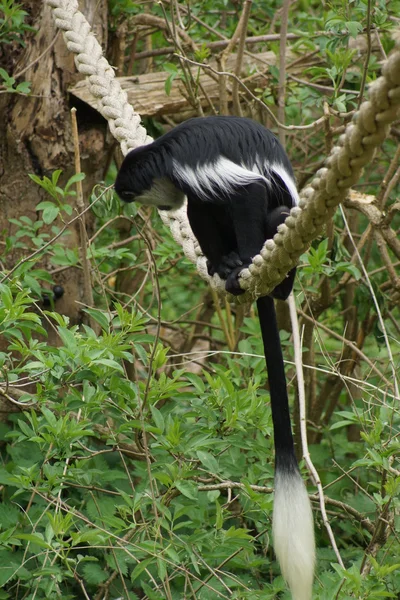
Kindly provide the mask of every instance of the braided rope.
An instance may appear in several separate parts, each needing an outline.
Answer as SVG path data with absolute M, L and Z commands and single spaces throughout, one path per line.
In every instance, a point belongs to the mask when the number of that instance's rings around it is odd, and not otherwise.
M 296 264 L 300 255 L 309 247 L 311 241 L 321 233 L 324 225 L 333 215 L 337 206 L 345 199 L 351 186 L 359 180 L 363 169 L 373 158 L 376 148 L 381 145 L 387 135 L 389 126 L 398 116 L 400 105 L 400 39 L 397 48 L 385 63 L 382 70 L 382 75 L 369 87 L 369 100 L 362 103 L 360 110 L 356 113 L 326 161 L 326 167 L 320 169 L 309 185 L 301 191 L 299 206 L 292 209 L 284 224 L 280 225 L 274 239 L 266 242 L 259 256 L 254 257 L 253 264 L 241 272 L 241 285 L 253 298 L 270 292 Z
M 399 47 L 384 64 L 381 77 L 370 86 L 370 100 L 363 103 L 330 155 L 324 168 L 320 169 L 310 184 L 301 192 L 299 206 L 292 209 L 290 215 L 279 229 L 273 240 L 268 240 L 251 265 L 240 273 L 240 285 L 247 292 L 235 300 L 241 303 L 269 293 L 283 280 L 290 269 L 295 266 L 300 255 L 308 249 L 310 242 L 318 236 L 340 202 L 345 199 L 349 189 L 360 177 L 363 168 L 373 157 L 375 150 L 387 136 L 388 126 L 396 117 L 400 102 L 400 51 Z M 88 76 L 90 92 L 98 100 L 98 110 L 108 121 L 112 135 L 120 142 L 124 156 L 132 148 L 151 142 L 140 122 L 140 117 L 129 104 L 126 92 L 122 90 L 113 70 L 103 56 L 101 47 L 91 30 L 89 24 L 78 8 L 78 0 L 44 0 L 52 8 L 56 26 L 63 31 L 68 49 L 75 54 L 75 63 L 78 71 Z M 219 292 L 224 292 L 224 283 L 216 274 L 211 278 L 207 274 L 206 260 L 190 227 L 185 206 L 175 211 L 159 211 L 163 222 L 170 227 L 174 239 L 181 245 L 186 256 L 196 265 L 200 275 Z
M 151 142 L 151 138 L 147 136 L 146 130 L 140 124 L 140 115 L 134 112 L 133 107 L 129 104 L 126 93 L 115 78 L 115 73 L 104 57 L 101 47 L 91 30 L 90 25 L 79 9 L 77 0 L 45 0 L 53 9 L 53 16 L 57 27 L 63 31 L 65 40 L 68 50 L 75 54 L 75 63 L 78 71 L 87 76 L 91 93 L 98 101 L 98 110 L 107 120 L 112 134 L 120 144 L 124 155 L 130 150 L 138 146 Z

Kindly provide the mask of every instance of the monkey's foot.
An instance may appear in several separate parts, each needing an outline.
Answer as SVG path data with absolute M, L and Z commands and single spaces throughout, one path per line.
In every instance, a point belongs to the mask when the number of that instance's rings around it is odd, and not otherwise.
M 223 279 L 227 279 L 232 271 L 238 267 L 240 271 L 243 267 L 243 264 L 239 256 L 236 252 L 233 251 L 228 254 L 222 257 L 220 263 L 216 265 L 209 260 L 207 262 L 207 267 L 209 275 L 212 276 L 216 273 Z

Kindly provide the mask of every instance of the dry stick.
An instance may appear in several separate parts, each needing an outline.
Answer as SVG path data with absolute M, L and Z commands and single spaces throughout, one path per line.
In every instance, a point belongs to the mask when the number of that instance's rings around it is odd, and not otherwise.
M 232 52 L 242 33 L 243 19 L 248 3 L 246 2 L 236 29 L 226 47 L 221 53 L 217 60 L 219 68 L 219 72 L 215 73 L 219 75 L 220 89 L 220 110 L 221 114 L 228 114 L 228 105 L 226 89 L 226 75 L 225 70 L 227 57 Z M 236 81 L 239 78 L 235 75 Z
M 171 33 L 171 29 L 170 28 L 171 24 L 166 17 L 166 14 L 161 2 L 158 2 L 162 9 L 164 14 L 164 18 L 147 13 L 138 14 L 133 19 L 134 25 L 143 25 L 157 28 Z M 195 43 L 187 33 L 186 31 L 174 24 L 174 37 L 173 41 L 176 45 L 176 38 L 182 39 L 185 44 L 193 50 L 196 50 L 197 47 Z M 147 50 L 147 51 L 136 55 L 136 58 L 146 58 L 154 55 L 152 52 Z M 142 56 L 144 54 L 148 55 L 146 57 Z
M 37 63 L 41 60 L 46 53 L 51 50 L 51 49 L 57 40 L 60 32 L 58 29 L 53 39 L 48 46 L 44 49 L 42 53 L 30 63 L 12 76 L 16 79 L 20 77 L 27 71 Z
M 323 488 L 319 476 L 312 462 L 309 452 L 307 438 L 305 398 L 304 375 L 302 361 L 302 351 L 295 300 L 292 292 L 288 299 L 293 334 L 294 350 L 294 356 L 296 368 L 297 383 L 299 400 L 300 424 L 300 429 L 302 445 L 302 451 L 305 462 L 318 490 L 321 512 L 323 521 L 338 561 L 341 567 L 345 568 L 342 560 L 327 516 Z
M 245 484 L 238 482 L 229 480 L 214 484 L 206 484 L 197 486 L 199 491 L 212 491 L 217 490 L 232 489 L 236 488 L 246 492 L 248 488 L 254 491 L 264 494 L 272 494 L 274 490 L 270 487 L 251 484 Z M 363 527 L 371 534 L 375 531 L 375 527 L 368 517 L 366 517 L 361 513 L 351 506 L 341 501 L 326 496 L 325 500 L 326 504 L 334 506 L 358 520 Z M 318 494 L 310 494 L 309 496 L 312 501 L 319 502 L 319 498 Z M 391 470 L 397 477 L 399 473 L 393 467 Z
M 320 373 L 331 376 L 334 376 L 341 379 L 345 382 L 350 382 L 362 390 L 375 398 L 377 392 L 381 393 L 382 392 L 381 388 L 364 380 L 362 381 L 358 378 L 341 373 L 338 373 L 333 367 L 330 369 L 305 364 L 302 368 L 312 369 Z M 245 356 L 258 359 L 263 358 L 263 355 L 231 351 L 213 350 L 197 350 L 192 352 L 174 353 L 173 358 L 185 358 L 179 363 L 174 363 L 174 366 L 183 366 L 191 362 L 197 362 L 190 358 L 192 356 L 196 356 L 204 358 L 221 355 L 238 356 Z M 395 400 L 395 396 L 390 392 L 385 392 L 385 396 Z M 289 365 L 294 365 L 293 361 L 285 360 L 285 363 Z M 374 395 L 371 393 L 373 389 Z
M 385 60 L 387 60 L 387 55 L 384 49 L 380 38 L 378 29 L 375 29 L 374 31 L 376 40 L 377 42 L 382 55 L 382 59 Z
M 206 43 L 205 48 L 212 50 L 224 49 L 230 42 L 226 37 L 207 25 L 200 19 L 193 15 L 193 19 L 210 31 L 221 38 L 220 40 Z M 279 41 L 281 36 L 280 34 L 264 34 L 266 35 L 252 36 L 245 39 L 245 43 L 249 45 Z M 160 56 L 173 53 L 175 49 L 171 46 L 168 47 L 158 48 L 151 51 L 143 51 L 136 54 L 136 59 L 145 58 L 151 55 L 152 56 Z M 287 34 L 287 40 L 298 40 L 305 36 L 305 35 L 310 38 L 317 38 L 323 35 L 330 35 L 326 32 L 316 32 L 312 35 L 304 34 L 303 35 L 290 33 Z
M 353 237 L 348 224 L 343 207 L 340 204 L 340 209 L 348 235 L 353 246 L 358 259 L 372 297 L 378 317 L 379 322 L 385 342 L 389 358 L 389 360 L 392 372 L 393 382 L 393 388 L 395 396 L 400 400 L 400 395 L 398 383 L 396 375 L 396 369 L 390 345 L 382 315 L 375 293 L 363 261 L 360 255 Z
M 238 80 L 240 77 L 245 47 L 245 42 L 248 23 L 252 5 L 252 0 L 246 0 L 244 6 L 238 27 L 239 33 L 239 42 L 236 62 L 234 72 L 237 77 L 233 82 L 232 89 L 232 96 L 234 112 L 237 116 L 242 116 L 241 106 L 240 105 Z
M 400 282 L 400 278 L 397 274 L 388 250 L 385 238 L 384 237 L 379 229 L 374 229 L 374 237 L 384 265 L 389 275 L 389 279 L 388 283 L 395 289 L 398 288 Z
M 332 94 L 335 92 L 334 88 L 330 86 L 315 83 L 310 81 L 304 80 L 293 75 L 288 74 L 288 78 L 296 82 L 309 87 L 325 92 Z M 345 88 L 341 88 L 341 91 L 356 96 L 358 91 Z M 343 114 L 351 114 L 355 111 L 351 111 L 348 113 Z M 337 113 L 341 115 L 343 113 Z
M 81 180 L 76 182 L 77 198 L 77 207 L 79 215 L 80 250 L 84 279 L 84 303 L 89 307 L 93 307 L 94 303 L 91 278 L 91 269 L 90 262 L 87 256 L 86 248 L 87 238 L 86 223 L 85 216 L 82 184 Z M 81 173 L 81 166 L 79 144 L 79 138 L 76 113 L 76 109 L 74 106 L 71 110 L 72 131 L 74 146 L 75 168 L 76 175 Z M 89 321 L 92 328 L 99 331 L 98 325 L 93 319 L 89 317 Z
M 281 12 L 281 32 L 279 56 L 279 73 L 278 96 L 278 118 L 281 123 L 285 123 L 285 103 L 286 81 L 286 50 L 288 27 L 288 15 L 290 3 L 290 0 L 284 0 Z M 284 129 L 279 128 L 279 139 L 283 147 L 285 147 L 285 139 L 286 137 Z
M 371 11 L 372 9 L 371 4 L 371 0 L 368 0 L 367 5 L 367 24 L 366 28 L 367 38 L 367 52 L 364 65 L 362 74 L 362 78 L 359 95 L 358 102 L 358 108 L 359 110 L 363 100 L 363 98 L 366 82 L 368 71 L 368 67 L 371 54 L 372 47 L 371 32 Z
M 229 302 L 226 296 L 225 295 L 224 301 L 225 305 L 226 315 L 227 324 L 230 335 L 230 336 L 232 343 L 232 349 L 234 349 L 236 345 L 236 337 L 233 325 L 233 317 Z
M 376 203 L 382 210 L 388 200 L 390 194 L 394 187 L 397 183 L 400 176 L 399 169 L 397 169 L 400 159 L 400 144 L 395 153 L 387 171 L 384 177 L 381 185 L 380 190 L 376 198 Z
M 220 304 L 220 300 L 218 295 L 216 291 L 212 288 L 210 288 L 211 294 L 217 313 L 222 329 L 224 333 L 229 350 L 233 351 L 235 342 L 231 337 L 229 329 L 226 321 L 223 316 Z
M 373 229 L 371 223 L 369 223 L 366 229 L 363 233 L 358 245 L 358 249 L 360 252 L 367 243 L 368 245 L 373 234 Z M 353 276 L 351 272 L 346 272 L 342 277 L 332 292 L 332 295 L 335 296 L 339 293 L 350 280 Z M 357 256 L 354 252 L 350 260 L 350 264 L 354 264 L 357 260 Z
M 175 45 L 175 48 L 179 51 L 174 54 L 177 56 L 184 75 L 183 81 L 189 97 L 189 101 L 196 110 L 199 116 L 204 116 L 202 107 L 196 92 L 196 85 L 191 70 L 187 66 L 185 62 L 185 54 L 179 37 L 177 34 L 177 29 L 174 16 L 173 8 L 173 4 L 171 4 L 171 12 L 172 22 L 169 21 L 164 7 L 161 1 L 159 0 L 158 3 L 163 12 L 166 27 Z M 193 41 L 192 50 L 197 49 Z M 191 39 L 186 32 L 185 33 L 186 36 Z

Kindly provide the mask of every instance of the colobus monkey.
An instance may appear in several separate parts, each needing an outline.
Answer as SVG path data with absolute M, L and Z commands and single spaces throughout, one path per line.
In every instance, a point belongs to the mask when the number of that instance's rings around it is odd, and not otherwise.
M 187 214 L 192 229 L 207 260 L 209 275 L 217 274 L 226 281 L 226 290 L 235 295 L 243 293 L 238 281 L 238 275 L 260 251 L 266 239 L 272 238 L 298 199 L 292 168 L 286 153 L 274 135 L 261 125 L 246 118 L 220 116 L 192 119 L 183 123 L 150 144 L 133 150 L 126 156 L 116 179 L 115 188 L 118 195 L 127 202 L 136 201 L 166 210 L 179 208 L 187 195 Z M 286 299 L 291 291 L 295 272 L 294 268 L 286 279 L 276 287 L 270 296 L 259 298 L 257 303 L 269 380 L 275 449 L 275 490 L 273 520 L 274 547 L 284 576 L 288 583 L 294 600 L 311 600 L 314 562 L 314 530 L 310 503 L 295 457 L 283 360 L 273 298 Z

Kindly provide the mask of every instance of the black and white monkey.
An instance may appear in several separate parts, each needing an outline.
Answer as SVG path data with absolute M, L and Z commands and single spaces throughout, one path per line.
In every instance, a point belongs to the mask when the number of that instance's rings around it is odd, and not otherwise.
M 238 281 L 238 275 L 260 251 L 266 239 L 272 238 L 298 199 L 292 168 L 289 159 L 276 137 L 260 124 L 245 118 L 219 116 L 192 119 L 183 123 L 150 144 L 133 150 L 124 159 L 115 184 L 116 193 L 127 202 L 135 201 L 167 210 L 179 208 L 187 195 L 187 214 L 192 229 L 207 260 L 209 275 L 217 274 L 226 281 L 226 290 L 235 295 L 243 293 Z M 273 519 L 274 548 L 283 574 L 289 585 L 294 600 L 311 600 L 315 554 L 313 522 L 310 503 L 296 460 L 292 434 L 284 365 L 273 298 L 286 299 L 291 291 L 295 273 L 293 269 L 288 277 L 274 289 L 271 295 L 259 298 L 257 304 L 268 372 L 275 443 L 275 489 Z

